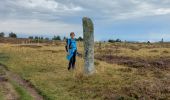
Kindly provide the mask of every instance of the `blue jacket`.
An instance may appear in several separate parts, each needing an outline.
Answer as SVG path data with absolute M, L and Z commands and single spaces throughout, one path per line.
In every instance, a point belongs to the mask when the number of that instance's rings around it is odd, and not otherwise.
M 69 55 L 67 55 L 67 59 L 70 60 L 72 57 L 74 53 L 77 49 L 77 47 L 76 40 L 74 39 L 68 39 L 67 43 L 68 45 L 71 44 L 70 47 L 72 47 L 68 49 Z

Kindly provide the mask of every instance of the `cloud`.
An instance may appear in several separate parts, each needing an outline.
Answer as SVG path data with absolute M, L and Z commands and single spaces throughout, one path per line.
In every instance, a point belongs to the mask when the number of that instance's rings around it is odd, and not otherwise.
M 17 5 L 20 6 L 22 6 L 29 9 L 38 9 L 47 10 L 53 12 L 57 12 L 70 11 L 74 12 L 75 11 L 80 11 L 84 9 L 78 6 L 74 6 L 73 4 L 66 5 L 58 2 L 54 0 L 18 0 L 18 1 Z
M 54 0 L 3 0 L 5 1 L 1 1 L 0 6 L 0 18 L 3 19 L 15 19 L 13 18 L 20 19 L 30 19 L 47 20 L 58 20 L 64 16 L 68 16 L 72 15 L 76 13 L 84 10 L 83 8 L 75 4 L 68 4 L 60 3 Z
M 137 20 L 144 19 L 151 20 L 156 17 L 160 17 L 162 21 L 166 23 L 168 20 L 163 18 L 162 16 L 166 16 L 170 17 L 170 0 L 0 0 L 0 31 L 13 31 L 25 33 L 58 33 L 58 34 L 71 31 L 75 31 L 82 34 L 82 28 L 81 19 L 84 15 L 92 18 L 95 24 L 97 32 L 115 31 L 111 28 L 112 23 L 117 23 L 123 22 L 131 23 L 132 20 Z M 141 30 L 147 30 L 145 23 L 141 20 L 142 25 L 137 28 L 141 28 Z M 122 25 L 123 23 L 118 27 L 124 26 L 125 28 L 129 26 Z M 106 27 L 110 27 L 111 29 L 105 30 Z M 122 30 L 121 28 L 116 30 L 118 32 Z M 128 33 L 128 30 L 123 29 Z M 167 34 L 170 32 L 166 30 Z M 165 23 L 161 23 L 162 26 Z M 130 27 L 136 27 L 133 25 Z M 132 24 L 127 24 L 130 25 Z M 149 32 L 151 31 L 146 31 Z
M 156 0 L 150 0 L 150 2 L 147 0 L 141 0 L 143 1 L 135 0 L 114 0 L 109 2 L 107 2 L 111 4 L 102 3 L 98 5 L 102 7 L 101 8 L 97 10 L 101 11 L 101 15 L 104 15 L 105 19 L 109 19 L 109 21 L 112 20 L 118 20 L 127 19 L 138 18 L 150 16 L 154 16 L 170 14 L 170 7 L 166 5 L 169 4 L 170 4 L 170 2 L 167 2 L 165 3 L 166 0 L 164 2 L 160 1 Z
M 80 17 L 85 16 L 90 16 L 96 19 L 115 20 L 119 20 L 132 18 L 150 16 L 161 15 L 170 14 L 170 9 L 169 4 L 170 6 L 170 1 L 168 0 L 162 0 L 164 1 L 156 0 L 128 0 L 84 0 L 35 0 L 2 0 L 0 6 L 1 4 L 0 16 L 20 18 L 25 18 L 40 19 L 42 18 L 43 20 L 48 19 L 46 20 L 53 19 L 57 19 L 61 18 L 61 20 L 63 16 L 68 18 L 74 16 Z
M 82 33 L 80 25 L 73 23 L 67 23 L 66 21 L 62 21 L 62 18 L 68 16 L 68 17 L 77 12 L 83 11 L 83 8 L 77 5 L 73 4 L 66 4 L 58 2 L 54 0 L 5 0 L 0 2 L 0 31 L 8 32 L 13 31 L 19 33 L 27 33 L 31 35 L 32 34 L 43 34 L 56 35 L 54 34 L 66 35 L 72 31 L 74 31 L 79 34 Z
M 19 33 L 25 33 L 26 36 L 27 34 L 27 36 L 32 34 L 36 35 L 34 34 L 41 35 L 47 35 L 51 36 L 59 34 L 59 35 L 68 36 L 70 32 L 74 31 L 75 33 L 76 31 L 77 35 L 80 35 L 81 32 L 82 34 L 81 27 L 75 24 L 67 24 L 59 21 L 57 22 L 52 22 L 36 20 L 10 20 L 4 21 L 0 20 L 0 23 L 1 31 L 8 32 L 9 32 L 13 31 Z

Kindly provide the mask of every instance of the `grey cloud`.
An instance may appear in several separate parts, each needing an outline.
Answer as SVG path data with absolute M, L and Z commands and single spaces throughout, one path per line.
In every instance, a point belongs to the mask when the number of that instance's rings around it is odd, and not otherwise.
M 88 16 L 92 17 L 97 20 L 103 20 L 105 21 L 110 20 L 108 21 L 120 20 L 124 19 L 135 18 L 151 16 L 163 15 L 170 14 L 170 1 L 168 0 L 55 0 L 58 2 L 64 3 L 67 5 L 71 3 L 80 6 L 85 9 L 85 12 L 81 13 L 80 13 L 76 16 Z
M 53 20 L 58 19 L 63 16 L 69 16 L 74 13 L 82 10 L 82 8 L 77 6 L 69 5 L 62 4 L 57 2 L 53 0 L 13 0 L 3 0 L 5 1 L 1 1 L 0 6 L 0 18 L 3 19 L 31 19 L 48 20 Z M 43 3 L 41 2 L 43 1 Z M 50 1 L 52 2 L 49 2 Z
M 100 23 L 101 22 L 105 24 L 111 23 L 116 20 L 124 20 L 143 17 L 146 17 L 162 15 L 170 16 L 170 1 L 168 0 L 1 0 L 0 3 L 0 26 L 5 30 L 0 30 L 1 31 L 12 30 L 16 30 L 17 32 L 21 32 L 20 26 L 22 23 L 22 31 L 26 30 L 26 32 L 30 32 L 32 28 L 32 32 L 36 31 L 42 33 L 43 31 L 48 32 L 50 32 L 50 30 L 54 30 L 51 32 L 57 32 L 57 31 L 59 27 L 59 32 L 61 33 L 65 31 L 65 29 L 69 29 L 67 32 L 71 31 L 71 29 L 77 29 L 77 32 L 81 32 L 81 30 L 80 23 L 75 22 L 77 21 L 79 17 L 79 21 L 84 16 L 88 16 L 93 18 L 96 23 Z M 9 27 L 11 29 L 8 29 L 8 24 L 14 25 Z M 39 23 L 34 23 L 35 19 Z M 6 25 L 2 24 L 3 22 L 7 23 Z M 31 27 L 30 26 L 25 24 L 29 24 L 33 26 Z M 49 25 L 50 29 L 47 29 Z M 56 26 L 56 28 L 54 27 L 52 26 Z M 70 27 L 73 26 L 75 27 Z
M 68 0 L 2 0 L 0 4 L 0 17 L 3 18 L 8 18 L 29 19 L 50 20 L 56 20 L 64 17 L 64 18 L 68 17 L 69 18 L 73 16 L 81 17 L 84 16 L 91 16 L 94 18 L 115 20 L 120 19 L 125 19 L 144 16 L 152 16 L 157 15 L 170 14 L 170 1 L 168 0 L 117 0 Z

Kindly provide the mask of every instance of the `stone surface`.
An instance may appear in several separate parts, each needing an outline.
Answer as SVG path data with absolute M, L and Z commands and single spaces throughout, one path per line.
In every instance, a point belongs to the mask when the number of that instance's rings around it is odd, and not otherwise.
M 84 56 L 85 54 L 84 58 L 85 64 L 84 69 L 85 67 L 85 72 L 86 74 L 90 74 L 94 73 L 95 70 L 94 65 L 94 28 L 92 20 L 90 18 L 84 17 L 83 20 L 83 30 L 84 46 Z

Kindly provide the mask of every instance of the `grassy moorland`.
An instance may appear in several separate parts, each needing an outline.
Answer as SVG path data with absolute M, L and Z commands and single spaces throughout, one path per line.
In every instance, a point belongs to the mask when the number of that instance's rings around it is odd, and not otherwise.
M 37 46 L 19 45 L 2 44 L 0 47 L 0 63 L 6 65 L 9 70 L 20 75 L 24 79 L 30 82 L 45 99 L 50 100 L 114 100 L 166 100 L 170 99 L 170 62 L 170 44 L 146 44 L 116 43 L 110 44 L 108 43 L 96 44 L 95 49 L 95 59 L 96 73 L 91 76 L 87 76 L 83 74 L 83 59 L 78 57 L 77 62 L 76 71 L 67 71 L 67 64 L 68 62 L 65 58 L 66 55 L 63 43 L 55 45 L 41 45 Z M 80 53 L 82 50 L 82 45 L 80 42 L 78 45 Z M 0 97 L 4 98 L 3 97 L 3 92 L 0 88 Z

